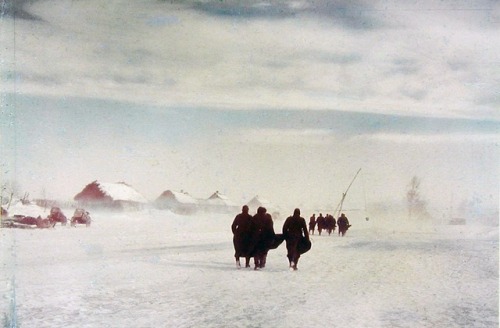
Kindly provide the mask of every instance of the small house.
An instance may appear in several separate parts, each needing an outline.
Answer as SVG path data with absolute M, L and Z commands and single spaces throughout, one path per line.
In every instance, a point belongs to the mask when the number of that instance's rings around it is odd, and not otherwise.
M 179 191 L 166 190 L 154 201 L 154 206 L 159 209 L 166 209 L 170 210 L 175 213 L 180 214 L 187 215 L 192 214 L 196 212 L 198 208 L 199 201 L 186 192 L 182 191 L 178 192 Z
M 272 214 L 271 215 L 273 219 L 277 219 L 281 216 L 280 215 L 278 208 L 269 201 L 268 200 L 263 198 L 258 195 L 257 195 L 251 199 L 247 204 L 248 208 L 249 206 L 250 213 L 256 213 L 258 208 L 262 207 L 266 208 L 267 212 L 267 213 Z
M 126 210 L 135 210 L 142 209 L 147 204 L 147 200 L 138 192 L 132 187 L 124 182 L 108 183 L 100 182 L 96 180 L 85 186 L 83 190 L 74 197 L 74 200 L 78 202 L 81 207 L 105 208 L 109 209 Z
M 218 191 L 214 192 L 209 198 L 203 201 L 201 206 L 205 211 L 212 212 L 225 213 L 232 212 L 236 212 L 240 209 L 238 205 L 233 202 L 226 196 L 222 194 Z

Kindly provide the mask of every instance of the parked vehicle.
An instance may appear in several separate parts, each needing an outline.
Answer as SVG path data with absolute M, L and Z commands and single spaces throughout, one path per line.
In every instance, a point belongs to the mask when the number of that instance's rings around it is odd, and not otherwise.
M 48 228 L 53 228 L 56 222 L 51 222 L 48 218 L 44 219 L 40 216 L 36 217 L 20 215 L 15 215 L 11 218 L 6 218 L 1 221 L 1 228 L 10 228 L 31 229 L 35 229 L 37 228 L 41 229 Z
M 63 213 L 59 207 L 52 207 L 49 214 L 48 218 L 52 224 L 53 223 L 54 225 L 58 222 L 62 223 L 60 224 L 64 226 L 65 226 L 67 222 L 67 218 L 66 217 Z
M 89 214 L 85 209 L 79 208 L 75 210 L 74 214 L 71 219 L 71 226 L 76 226 L 76 224 L 84 224 L 88 227 L 91 223 L 91 218 Z

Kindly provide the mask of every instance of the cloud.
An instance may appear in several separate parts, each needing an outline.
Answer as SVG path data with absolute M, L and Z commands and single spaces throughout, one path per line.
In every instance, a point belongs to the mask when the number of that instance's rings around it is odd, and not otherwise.
M 445 2 L 400 2 L 387 4 L 383 7 L 372 2 L 324 1 L 272 1 L 255 4 L 239 1 L 172 2 L 168 1 L 120 2 L 91 1 L 40 1 L 23 3 L 23 10 L 43 19 L 13 22 L 7 19 L 1 21 L 4 34 L 1 41 L 6 50 L 5 60 L 1 67 L 5 91 L 66 97 L 77 95 L 152 105 L 242 110 L 267 108 L 276 109 L 348 111 L 412 116 L 481 118 L 494 119 L 498 85 L 495 76 L 496 54 L 500 51 L 492 20 L 479 24 L 482 18 L 495 13 L 494 3 L 485 1 L 472 6 L 465 3 Z M 15 33 L 23 37 L 9 39 Z M 244 14 L 236 13 L 243 7 Z
M 172 15 L 157 15 L 159 16 L 148 17 L 146 20 L 146 24 L 150 26 L 157 27 L 163 27 L 171 25 L 175 25 L 180 23 L 180 19 L 176 16 Z
M 265 1 L 254 3 L 243 1 L 233 1 L 229 1 L 195 2 L 192 7 L 194 8 L 208 14 L 222 17 L 236 17 L 240 19 L 251 18 L 284 18 L 292 16 L 297 12 L 291 7 L 284 2 L 272 1 Z
M 264 145 L 268 144 L 281 145 L 306 145 L 310 146 L 319 145 L 325 146 L 345 142 L 363 142 L 368 143 L 375 142 L 379 142 L 399 144 L 464 144 L 497 145 L 500 141 L 500 134 L 488 132 L 470 132 L 462 131 L 461 133 L 433 132 L 428 133 L 418 132 L 389 131 L 392 129 L 383 129 L 379 132 L 372 132 L 356 130 L 350 136 L 334 128 L 330 129 L 323 128 L 315 129 L 249 129 L 240 130 L 238 137 L 242 142 Z
M 475 102 L 479 105 L 484 105 L 488 107 L 490 105 L 497 108 L 500 108 L 500 92 L 496 92 L 496 93 L 489 94 L 484 96 L 480 96 L 479 99 Z
M 442 134 L 414 134 L 392 133 L 377 133 L 369 136 L 369 139 L 377 141 L 406 144 L 410 143 L 413 144 L 426 144 L 439 143 L 446 144 L 455 143 L 459 144 L 470 143 L 497 145 L 500 140 L 500 134 L 488 133 L 464 133 Z
M 391 74 L 414 75 L 420 71 L 420 66 L 416 59 L 398 58 L 394 58 L 392 62 L 391 68 L 385 73 L 387 74 Z
M 2 130 L 2 166 L 34 195 L 41 186 L 62 198 L 75 193 L 91 180 L 126 181 L 153 199 L 166 189 L 183 189 L 201 197 L 222 189 L 232 198 L 246 200 L 260 193 L 280 204 L 299 205 L 305 191 L 320 205 L 328 204 L 341 193 L 359 167 L 366 176 L 366 186 L 373 200 L 403 197 L 406 184 L 413 175 L 422 176 L 429 185 L 429 195 L 437 200 L 457 189 L 465 200 L 470 190 L 480 190 L 498 203 L 498 64 L 498 7 L 495 2 L 427 1 L 366 2 L 360 1 L 264 1 L 256 4 L 240 1 L 44 1 L 16 2 L 17 9 L 40 19 L 0 19 L 2 50 Z
M 263 145 L 269 144 L 282 145 L 306 145 L 310 146 L 315 145 L 324 145 L 338 140 L 332 130 L 324 129 L 246 129 L 239 132 L 239 137 L 242 142 Z
M 436 199 L 452 190 L 465 199 L 471 190 L 479 190 L 486 195 L 498 193 L 498 132 L 500 127 L 497 121 L 411 117 L 353 112 L 280 110 L 222 110 L 218 108 L 185 108 L 141 105 L 130 102 L 84 98 L 37 97 L 15 94 L 6 94 L 15 99 L 16 107 L 3 107 L 0 133 L 2 141 L 2 169 L 10 170 L 7 177 L 14 177 L 25 190 L 36 196 L 45 186 L 48 197 L 69 199 L 92 180 L 127 181 L 152 200 L 166 189 L 185 190 L 200 197 L 207 197 L 216 190 L 223 191 L 236 201 L 247 201 L 256 194 L 264 194 L 275 203 L 294 206 L 303 202 L 302 194 L 306 191 L 317 206 L 330 204 L 333 197 L 340 196 L 357 169 L 362 166 L 370 201 L 403 198 L 406 184 L 413 175 L 421 176 L 429 185 L 428 195 Z
M 36 21 L 42 19 L 37 16 L 32 14 L 28 11 L 25 10 L 25 6 L 29 3 L 32 3 L 37 0 L 13 0 L 9 1 L 3 1 L 0 10 L 0 18 L 5 16 L 25 20 L 31 20 Z
M 310 16 L 319 17 L 326 20 L 331 24 L 354 30 L 367 30 L 376 28 L 380 28 L 385 25 L 382 20 L 372 14 L 374 8 L 366 1 L 322 1 L 263 1 L 256 3 L 250 3 L 245 1 L 235 0 L 227 1 L 214 1 L 194 2 L 193 8 L 208 14 L 223 18 L 250 19 L 287 19 L 297 17 Z

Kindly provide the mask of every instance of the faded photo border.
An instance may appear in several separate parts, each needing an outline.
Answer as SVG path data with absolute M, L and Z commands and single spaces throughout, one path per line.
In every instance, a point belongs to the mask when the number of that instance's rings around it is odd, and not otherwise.
M 270 0 L 257 2 L 233 0 L 201 1 L 3 0 L 0 9 L 0 172 L 2 210 L 13 209 L 16 202 L 44 205 L 44 218 L 54 206 L 73 209 L 87 187 L 99 184 L 149 207 L 168 190 L 199 201 L 218 196 L 236 209 L 258 195 L 288 214 L 297 206 L 309 212 L 335 212 L 343 208 L 352 218 L 367 221 L 372 217 L 425 221 L 434 224 L 470 224 L 498 228 L 500 187 L 500 79 L 500 6 L 497 1 L 289 1 Z M 5 231 L 0 242 L 3 268 L 12 268 L 16 261 L 16 236 Z M 12 295 L 14 283 L 7 274 L 3 279 L 6 291 Z M 15 327 L 13 308 L 5 321 Z

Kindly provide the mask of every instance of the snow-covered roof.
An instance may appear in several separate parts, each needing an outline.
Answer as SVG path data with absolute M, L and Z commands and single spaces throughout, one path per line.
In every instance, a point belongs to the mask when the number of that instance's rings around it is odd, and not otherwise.
M 261 198 L 261 197 L 257 195 L 251 199 L 248 203 L 248 205 L 257 206 L 270 206 L 272 205 L 271 202 L 266 199 Z
M 180 192 L 169 190 L 163 193 L 163 195 L 166 195 L 171 194 L 176 201 L 183 204 L 197 204 L 198 202 L 196 199 L 186 192 L 182 191 Z
M 113 183 L 108 183 L 96 182 L 99 188 L 105 195 L 110 196 L 113 200 L 118 201 L 131 201 L 141 203 L 147 203 L 147 200 L 138 192 L 135 189 L 123 182 Z
M 236 204 L 231 201 L 228 197 L 216 191 L 215 193 L 210 196 L 207 200 L 207 203 L 214 205 L 221 205 L 232 206 L 236 206 Z
M 45 217 L 49 213 L 50 208 L 46 209 L 35 204 L 29 203 L 24 205 L 21 200 L 17 200 L 12 202 L 9 208 L 7 209 L 6 206 L 2 206 L 5 210 L 6 208 L 10 216 L 19 215 L 30 216 L 35 217 L 39 216 Z

